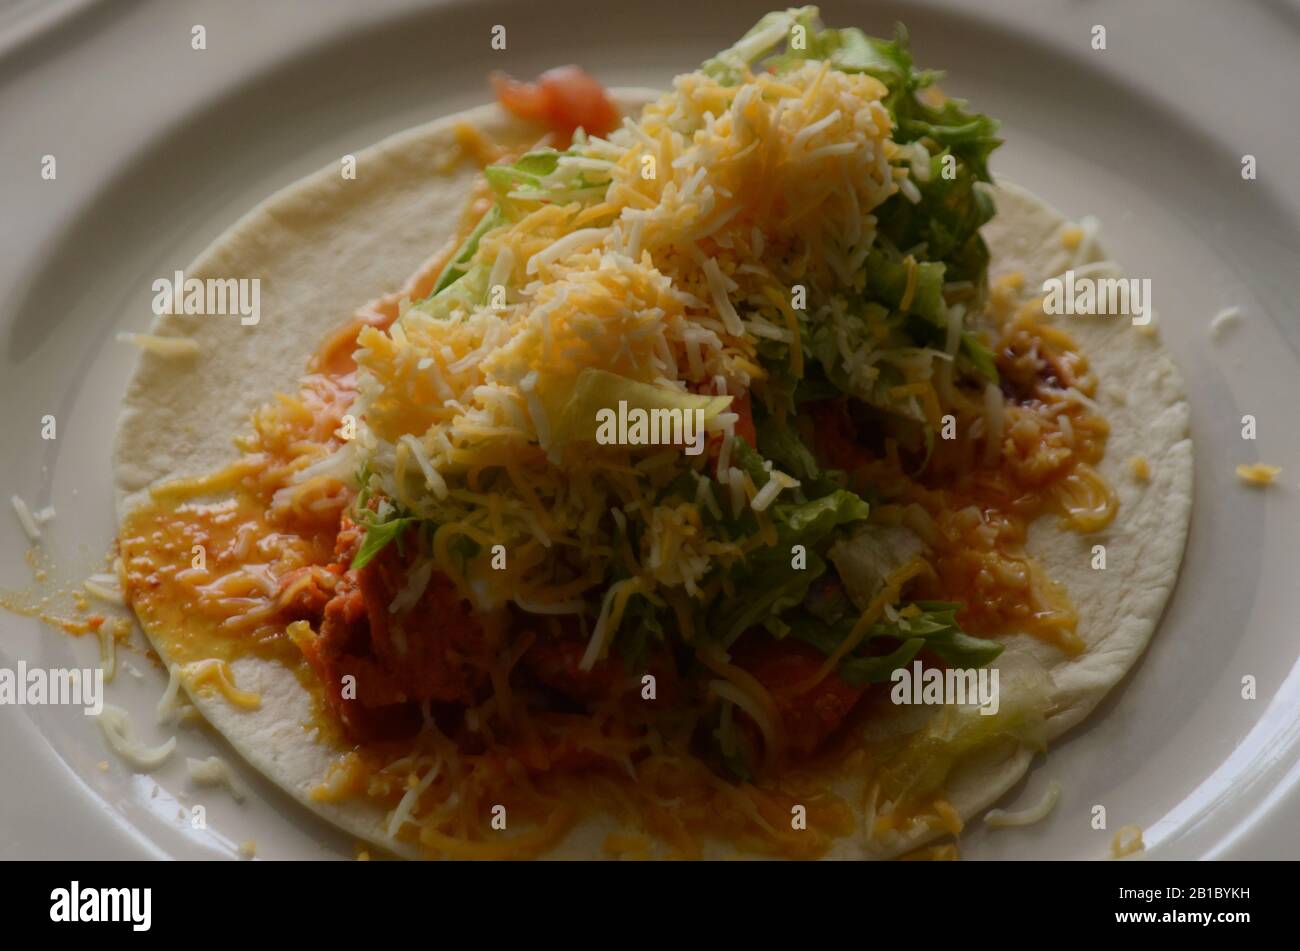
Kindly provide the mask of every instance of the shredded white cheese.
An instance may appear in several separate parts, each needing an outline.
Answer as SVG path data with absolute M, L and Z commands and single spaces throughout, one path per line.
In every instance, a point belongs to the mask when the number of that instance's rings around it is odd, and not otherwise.
M 38 542 L 41 538 L 41 531 L 28 506 L 24 500 L 15 494 L 11 496 L 11 504 L 22 528 L 32 542 Z
M 1061 785 L 1057 780 L 1051 780 L 1043 796 L 1035 806 L 1019 811 L 1010 811 L 999 809 L 990 810 L 984 817 L 985 824 L 992 828 L 1027 826 L 1041 821 L 1047 817 L 1055 807 L 1060 797 Z
M 105 573 L 98 573 L 89 577 L 82 584 L 87 593 L 100 600 L 120 606 L 124 606 L 125 602 L 119 579 L 116 575 Z
M 757 701 L 735 685 L 725 680 L 717 679 L 709 682 L 709 690 L 720 698 L 729 702 L 745 712 L 759 728 L 769 749 L 774 749 L 780 735 L 771 719 Z
M 180 695 L 181 679 L 181 666 L 173 662 L 168 668 L 169 678 L 167 685 L 155 708 L 157 724 L 162 725 L 178 721 L 191 709 L 191 705 Z
M 197 341 L 187 338 L 166 337 L 148 334 L 130 333 L 119 333 L 116 338 L 120 342 L 131 343 L 146 351 L 165 357 L 183 357 L 196 355 L 201 351 Z
M 1211 336 L 1217 340 L 1221 338 L 1223 334 L 1229 327 L 1242 321 L 1243 317 L 1238 307 L 1229 307 L 1220 311 L 1210 322 L 1209 329 Z
M 417 604 L 427 588 L 435 562 L 431 559 L 426 559 L 417 565 L 408 575 L 407 582 L 403 588 L 392 600 L 388 607 L 389 613 L 394 614 L 405 612 Z
M 391 815 L 386 831 L 390 838 L 396 838 L 397 834 L 406 823 L 412 820 L 413 811 L 423 793 L 437 777 L 441 769 L 442 761 L 440 759 L 431 765 L 419 782 L 412 786 L 406 791 Z
M 751 508 L 758 513 L 764 511 L 772 504 L 783 489 L 797 487 L 799 482 L 786 474 L 778 471 L 771 471 L 769 479 L 755 495 L 750 504 Z
M 202 786 L 224 787 L 237 802 L 242 802 L 245 797 L 241 787 L 236 781 L 228 764 L 216 755 L 204 759 L 186 758 L 186 766 L 190 779 L 196 784 Z
M 99 641 L 101 657 L 101 668 L 104 673 L 105 682 L 112 682 L 115 677 L 117 668 L 116 638 L 107 625 L 102 625 L 95 631 Z
M 106 741 L 112 750 L 133 767 L 146 772 L 158 767 L 170 757 L 177 745 L 174 735 L 157 747 L 147 747 L 132 737 L 133 729 L 128 712 L 122 708 L 111 704 L 105 704 L 97 720 Z
M 606 233 L 605 229 L 598 228 L 578 229 L 551 243 L 544 249 L 531 256 L 526 265 L 526 274 L 531 275 L 537 274 L 541 267 L 556 262 L 569 255 L 595 247 L 604 240 Z

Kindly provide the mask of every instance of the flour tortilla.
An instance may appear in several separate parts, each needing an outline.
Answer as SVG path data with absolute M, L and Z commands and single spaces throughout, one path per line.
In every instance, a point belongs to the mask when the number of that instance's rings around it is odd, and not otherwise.
M 147 497 L 147 488 L 160 481 L 213 471 L 234 457 L 233 436 L 248 429 L 249 413 L 278 392 L 292 392 L 308 358 L 327 332 L 369 301 L 401 285 L 453 232 L 476 169 L 469 161 L 440 172 L 455 145 L 455 126 L 468 122 L 493 140 L 524 147 L 540 132 L 487 105 L 388 138 L 358 156 L 356 180 L 344 180 L 334 165 L 270 197 L 219 237 L 186 271 L 188 278 L 261 278 L 261 320 L 257 326 L 242 327 L 237 317 L 157 316 L 150 333 L 195 340 L 198 355 L 178 358 L 143 352 L 124 401 L 116 438 L 114 467 L 119 519 Z M 1119 515 L 1109 529 L 1093 537 L 1060 531 L 1046 518 L 1033 527 L 1029 547 L 1053 577 L 1064 582 L 1082 613 L 1079 633 L 1089 650 L 1073 660 L 1027 636 L 1011 636 L 999 666 L 1029 665 L 1049 671 L 1055 686 L 1048 731 L 1053 738 L 1080 721 L 1133 664 L 1150 637 L 1177 575 L 1189 522 L 1192 474 L 1187 402 L 1178 372 L 1157 341 L 1118 318 L 1064 318 L 1102 380 L 1099 401 L 1113 428 L 1101 470 L 1121 497 Z M 237 684 L 262 696 L 259 710 L 238 710 L 216 695 L 191 692 L 192 702 L 246 760 L 308 808 L 340 828 L 398 854 L 415 858 L 418 848 L 387 837 L 385 811 L 359 800 L 338 804 L 315 802 L 310 795 L 339 754 L 307 729 L 312 716 L 309 695 L 289 670 L 271 661 L 245 657 L 232 664 Z M 1027 293 L 1074 261 L 1060 243 L 1065 218 L 1027 192 L 1006 185 L 994 191 L 1000 213 L 984 231 L 993 251 L 993 274 L 1023 272 Z M 989 807 L 1024 775 L 1034 752 L 1009 740 L 963 762 L 950 776 L 944 793 L 965 819 Z M 610 819 L 587 819 L 551 856 L 600 858 Z M 918 831 L 870 851 L 857 836 L 837 841 L 831 857 L 850 858 L 895 854 L 917 846 L 936 833 Z M 623 89 L 612 93 L 626 114 L 656 95 L 649 90 Z M 1125 460 L 1140 453 L 1151 463 L 1151 480 L 1143 485 L 1130 477 Z M 1091 546 L 1107 545 L 1107 570 L 1091 570 Z M 165 639 L 145 629 L 166 664 Z M 730 854 L 728 846 L 716 845 L 710 855 Z

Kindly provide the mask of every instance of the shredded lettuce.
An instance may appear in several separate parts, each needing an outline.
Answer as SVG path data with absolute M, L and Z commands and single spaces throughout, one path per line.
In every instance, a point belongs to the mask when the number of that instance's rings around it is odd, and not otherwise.
M 942 294 L 945 277 L 945 264 L 937 261 L 920 261 L 911 266 L 915 269 L 913 292 L 905 307 L 903 302 L 907 292 L 909 266 L 892 242 L 875 246 L 867 257 L 866 270 L 870 278 L 871 296 L 875 303 L 885 306 L 887 310 L 915 314 L 946 327 L 946 309 Z
M 405 531 L 409 526 L 417 523 L 419 519 L 408 517 L 395 517 L 385 520 L 376 519 L 367 524 L 362 544 L 355 555 L 350 565 L 352 569 L 362 569 L 379 554 L 389 544 L 396 541 L 400 552 Z
M 772 461 L 777 468 L 804 482 L 809 482 L 819 479 L 821 472 L 812 451 L 806 446 L 792 427 L 769 416 L 760 417 L 756 414 L 755 420 L 758 439 L 758 449 L 761 455 Z
M 814 551 L 807 551 L 805 569 L 792 569 L 789 548 L 775 547 L 760 550 L 730 570 L 730 579 L 735 594 L 719 599 L 709 614 L 708 632 L 725 645 L 730 645 L 746 632 L 799 605 L 807 594 L 810 585 L 826 571 L 826 562 Z
M 566 154 L 553 149 L 542 149 L 528 153 L 513 163 L 488 165 L 483 171 L 489 185 L 500 199 L 506 199 L 510 192 L 523 188 L 541 191 L 543 187 L 543 179 L 555 172 L 562 154 Z
M 638 593 L 632 595 L 628 600 L 615 642 L 615 647 L 625 667 L 629 670 L 639 670 L 654 645 L 666 643 L 665 623 L 670 620 L 671 612 L 657 606 L 642 594 Z
M 609 178 L 587 170 L 576 172 L 562 168 L 563 158 L 582 156 L 581 142 L 567 150 L 539 149 L 528 153 L 512 163 L 501 163 L 487 166 L 484 170 L 485 177 L 506 217 L 516 221 L 520 216 L 519 201 L 580 202 L 598 201 L 604 197 L 609 185 Z
M 777 504 L 773 508 L 773 517 L 777 529 L 779 547 L 786 547 L 785 556 L 789 556 L 789 546 L 800 544 L 811 550 L 829 539 L 835 530 L 866 520 L 869 514 L 869 505 L 854 493 L 844 489 L 837 489 L 817 499 L 796 503 Z
M 490 269 L 484 264 L 470 264 L 468 269 L 458 275 L 440 291 L 416 305 L 414 309 L 421 311 L 439 319 L 445 319 L 455 310 L 468 310 L 485 302 L 487 298 Z
M 967 669 L 985 667 L 1002 653 L 1003 645 L 998 642 L 968 635 L 962 630 L 955 616 L 961 605 L 947 602 L 921 601 L 901 608 L 897 620 L 882 619 L 872 626 L 861 643 L 841 664 L 838 670 L 841 677 L 854 686 L 888 681 L 893 671 L 910 663 L 923 648 L 949 667 Z M 827 621 L 806 608 L 797 615 L 786 619 L 792 635 L 829 656 L 839 648 L 856 623 L 857 614 L 849 611 Z
M 851 352 L 908 347 L 942 349 L 949 324 L 944 285 L 968 281 L 973 289 L 972 312 L 983 302 L 987 289 L 988 249 L 978 231 L 994 214 L 992 199 L 980 183 L 989 182 L 988 158 L 999 143 L 996 121 L 933 89 L 942 73 L 915 68 L 906 31 L 900 24 L 893 39 L 875 38 L 856 28 L 824 28 L 815 6 L 768 13 L 739 41 L 705 63 L 704 71 L 725 84 L 741 83 L 749 72 L 769 69 L 781 74 L 811 61 L 828 61 L 837 70 L 870 74 L 889 90 L 883 100 L 893 123 L 892 139 L 904 147 L 915 143 L 926 150 L 915 158 L 927 173 L 910 176 L 919 201 L 899 192 L 873 211 L 877 221 L 877 242 L 865 264 L 862 286 L 835 290 L 847 318 L 800 320 L 805 347 L 817 358 L 802 380 L 784 380 L 780 369 L 790 362 L 787 347 L 760 347 L 759 356 L 772 378 L 768 388 L 790 408 L 801 399 L 825 398 L 827 388 L 889 411 L 924 421 L 910 401 L 888 395 L 901 378 L 862 378 L 844 370 L 843 341 Z M 992 356 L 976 332 L 963 330 L 958 357 L 958 370 L 997 382 Z
M 598 429 L 597 412 L 616 409 L 624 402 L 628 410 L 693 412 L 700 409 L 703 413 L 703 420 L 706 426 L 731 405 L 732 396 L 707 396 L 636 381 L 596 368 L 588 367 L 579 374 L 572 392 L 555 418 L 551 433 L 552 444 L 558 446 L 574 442 L 595 442 Z
M 477 251 L 482 237 L 490 231 L 504 223 L 504 216 L 500 204 L 495 204 L 483 216 L 452 259 L 441 272 L 430 295 L 430 299 L 435 297 L 466 274 L 470 267 L 470 263 Z
M 702 72 L 726 85 L 735 85 L 743 81 L 746 73 L 771 55 L 780 46 L 789 44 L 796 26 L 803 27 L 804 37 L 814 37 L 822 30 L 817 9 L 814 5 L 767 13 L 737 42 L 702 64 Z
M 864 522 L 870 512 L 868 504 L 851 491 L 836 488 L 819 497 L 774 505 L 770 512 L 777 536 L 777 544 L 759 549 L 725 571 L 732 594 L 718 602 L 709 613 L 709 632 L 728 645 L 750 629 L 762 625 L 781 637 L 785 632 L 784 613 L 801 605 L 809 594 L 810 586 L 829 569 L 824 553 L 843 532 Z M 762 467 L 762 458 L 741 439 L 736 439 L 734 451 L 741 468 L 757 471 L 763 481 L 754 480 L 759 486 L 770 477 Z M 795 567 L 795 545 L 803 546 L 803 568 Z

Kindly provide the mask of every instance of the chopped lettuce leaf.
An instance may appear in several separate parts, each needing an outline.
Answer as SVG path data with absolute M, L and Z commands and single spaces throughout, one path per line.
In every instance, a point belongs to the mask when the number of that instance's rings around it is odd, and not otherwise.
M 357 569 L 363 568 L 389 544 L 395 541 L 401 546 L 401 539 L 406 529 L 419 520 L 412 517 L 396 517 L 383 521 L 374 521 L 367 525 L 363 542 L 350 564 L 350 568 Z
M 872 298 L 892 311 L 916 314 L 936 323 L 943 322 L 946 327 L 946 310 L 942 295 L 945 278 L 945 264 L 931 261 L 916 261 L 911 266 L 915 271 L 913 292 L 904 307 L 904 299 L 907 295 L 909 265 L 893 245 L 883 244 L 873 248 L 867 258 L 868 290 Z
M 466 274 L 483 236 L 504 222 L 504 216 L 499 204 L 494 204 L 485 214 L 440 274 L 429 297 L 433 298 Z
M 800 604 L 806 596 L 810 585 L 826 571 L 826 562 L 813 551 L 808 551 L 804 569 L 792 568 L 790 549 L 776 546 L 751 555 L 747 563 L 732 569 L 731 577 L 735 590 L 734 595 L 719 599 L 709 614 L 709 629 L 711 636 L 719 638 L 724 645 L 730 645 L 749 629 L 759 626 L 768 619 Z
M 814 5 L 767 13 L 737 42 L 708 60 L 702 65 L 702 72 L 726 85 L 734 85 L 743 81 L 746 72 L 770 55 L 782 44 L 789 45 L 794 27 L 802 25 L 806 39 L 813 41 L 822 29 L 817 9 Z
M 582 155 L 579 145 L 562 152 L 548 148 L 531 151 L 513 163 L 489 165 L 484 170 L 484 175 L 503 209 L 503 215 L 513 221 L 520 217 L 518 202 L 529 200 L 559 202 L 599 200 L 605 194 L 610 180 L 597 174 L 593 177 L 587 172 L 562 174 L 561 159 Z
M 804 482 L 818 479 L 821 474 L 813 454 L 790 425 L 770 416 L 764 416 L 756 419 L 759 452 L 781 470 Z
M 615 641 L 615 647 L 626 669 L 635 672 L 640 672 L 652 646 L 666 642 L 664 622 L 671 612 L 663 611 L 641 593 L 635 593 L 628 600 Z
M 950 602 L 928 601 L 917 601 L 914 606 L 921 612 L 916 618 L 900 617 L 895 624 L 900 636 L 915 636 L 923 639 L 925 649 L 936 656 L 948 667 L 967 669 L 987 666 L 1002 653 L 1004 646 L 999 642 L 966 634 L 961 628 L 955 616 L 962 605 Z
M 804 602 L 813 583 L 827 571 L 824 552 L 843 528 L 861 522 L 869 514 L 869 505 L 853 493 L 841 488 L 815 499 L 776 505 L 770 510 L 778 538 L 776 545 L 759 549 L 730 568 L 728 577 L 733 593 L 714 606 L 709 615 L 709 630 L 726 644 L 730 644 L 747 630 L 762 624 L 778 635 L 784 634 L 783 623 L 769 623 Z M 794 567 L 794 545 L 802 545 L 804 549 L 804 568 Z M 758 456 L 738 438 L 736 445 L 742 455 Z
M 984 343 L 979 334 L 969 331 L 962 333 L 959 358 L 968 364 L 974 372 L 996 385 L 999 381 L 999 374 L 994 359 L 994 355 Z
M 852 686 L 862 686 L 873 683 L 888 682 L 895 670 L 911 663 L 925 644 L 922 638 L 910 638 L 899 643 L 897 647 L 887 654 L 851 657 L 842 662 L 838 670 L 839 676 Z
M 455 310 L 468 310 L 483 303 L 487 297 L 488 289 L 487 285 L 490 269 L 484 264 L 471 264 L 467 270 L 460 274 L 440 291 L 416 305 L 413 309 L 421 311 L 439 319 L 445 319 Z
M 851 599 L 859 610 L 864 610 L 885 586 L 890 576 L 924 552 L 924 545 L 916 534 L 904 526 L 864 525 L 848 537 L 840 540 L 829 550 L 829 555 Z
M 778 536 L 778 548 L 784 547 L 784 557 L 789 560 L 789 545 L 801 544 L 810 550 L 828 540 L 835 530 L 866 519 L 869 513 L 869 505 L 850 490 L 837 489 L 826 495 L 806 502 L 778 504 L 772 510 Z
M 598 413 L 605 411 L 619 412 L 620 403 L 625 403 L 628 412 L 639 409 L 651 413 L 703 411 L 704 424 L 708 424 L 731 405 L 732 396 L 708 396 L 637 381 L 589 366 L 579 374 L 571 394 L 555 416 L 551 434 L 552 444 L 558 446 L 578 442 L 595 442 L 599 426 Z
M 915 254 L 928 260 L 943 263 L 943 281 L 970 281 L 983 291 L 990 254 L 978 230 L 993 217 L 995 210 L 991 194 L 977 184 L 981 180 L 971 165 L 959 161 L 953 167 L 951 178 L 946 176 L 944 160 L 950 153 L 946 150 L 932 156 L 928 182 L 915 181 L 920 197 L 920 202 L 913 202 L 900 192 L 887 200 L 876 210 L 879 235 L 898 249 L 914 249 Z M 875 274 L 868 265 L 869 278 Z
M 974 637 L 963 632 L 954 616 L 961 605 L 945 602 L 920 601 L 901 608 L 897 620 L 882 619 L 872 626 L 858 647 L 840 663 L 839 674 L 848 684 L 859 685 L 887 681 L 894 670 L 911 662 L 922 649 L 929 652 L 949 667 L 967 669 L 986 667 L 1002 653 L 1003 645 L 995 641 Z M 836 651 L 852 631 L 858 617 L 852 610 L 827 620 L 824 611 L 819 618 L 806 601 L 803 610 L 785 617 L 792 635 L 828 656 Z
M 528 153 L 513 163 L 509 164 L 495 164 L 485 167 L 484 173 L 489 185 L 500 199 L 506 199 L 510 192 L 522 188 L 541 190 L 543 186 L 542 180 L 556 171 L 561 155 L 566 154 L 553 149 L 542 149 Z

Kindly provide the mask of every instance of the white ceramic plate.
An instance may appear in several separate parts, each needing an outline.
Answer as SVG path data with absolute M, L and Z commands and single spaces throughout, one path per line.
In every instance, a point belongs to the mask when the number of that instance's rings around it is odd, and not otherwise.
M 1300 187 L 1293 170 L 1299 144 L 1290 97 L 1299 85 L 1300 8 L 1288 0 L 1231 3 L 985 2 L 975 15 L 956 3 L 825 5 L 827 22 L 886 33 L 897 18 L 908 22 L 919 61 L 949 70 L 947 87 L 1003 120 L 1007 142 L 993 166 L 1075 216 L 1097 215 L 1110 253 L 1153 283 L 1164 336 L 1190 382 L 1197 480 L 1191 536 L 1181 580 L 1148 654 L 1094 715 L 1040 762 L 1008 802 L 1034 803 L 1052 778 L 1066 789 L 1054 816 L 1035 828 L 984 834 L 975 823 L 962 852 L 973 857 L 1102 857 L 1118 824 L 1142 825 L 1152 856 L 1296 858 L 1300 850 L 1300 693 L 1294 600 L 1300 477 L 1300 334 L 1292 303 L 1300 298 Z M 95 570 L 114 532 L 108 462 L 113 423 L 134 355 L 114 334 L 147 327 L 151 280 L 185 266 L 201 247 L 271 191 L 391 132 L 486 99 L 485 73 L 497 67 L 524 76 L 559 63 L 580 62 L 609 84 L 660 84 L 732 40 L 765 10 L 765 4 L 659 0 L 595 14 L 580 3 L 253 2 L 9 2 L 0 2 L 0 342 L 0 489 L 59 512 L 45 539 L 58 573 L 74 581 Z M 0 857 L 231 857 L 241 842 L 255 839 L 259 857 L 353 856 L 353 843 L 308 816 L 250 770 L 239 768 L 247 801 L 189 786 L 182 757 L 229 753 L 199 726 L 179 730 L 180 754 L 154 775 L 134 774 L 105 749 L 93 722 L 73 709 L 0 707 Z M 0 666 L 92 664 L 96 647 L 0 613 Z M 139 656 L 127 656 L 143 677 L 120 676 L 109 698 L 129 709 L 147 741 L 161 740 L 151 713 L 165 678 Z M 24 536 L 10 515 L 0 517 L 0 588 L 30 586 Z M 1280 482 L 1265 492 L 1242 487 L 1233 476 L 1234 464 L 1261 460 L 1284 467 Z M 1246 319 L 1216 342 L 1207 323 L 1225 306 L 1239 306 Z M 1091 830 L 1092 805 L 1106 805 L 1112 831 Z M 1257 156 L 1260 180 L 1242 182 L 1241 154 Z M 1242 414 L 1258 416 L 1258 441 L 1240 439 Z M 509 50 L 491 52 L 488 31 L 506 25 Z M 188 807 L 206 805 L 208 829 L 191 829 Z M 40 418 L 57 415 L 58 440 L 40 439 Z M 207 27 L 208 49 L 190 49 L 192 25 Z M 56 155 L 58 179 L 41 181 L 40 160 Z M 1107 27 L 1107 50 L 1090 49 L 1092 26 Z M 1241 678 L 1258 678 L 1258 700 L 1241 699 Z

